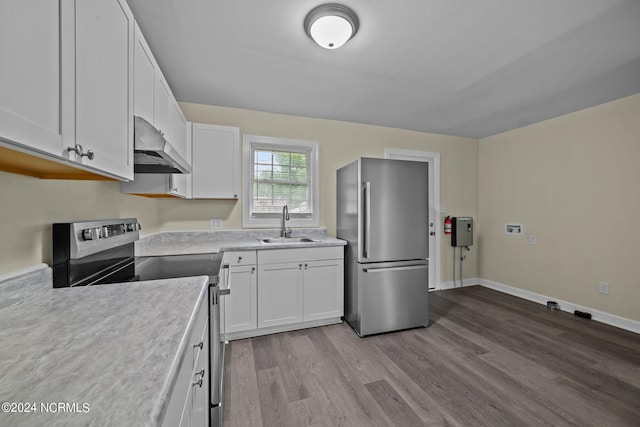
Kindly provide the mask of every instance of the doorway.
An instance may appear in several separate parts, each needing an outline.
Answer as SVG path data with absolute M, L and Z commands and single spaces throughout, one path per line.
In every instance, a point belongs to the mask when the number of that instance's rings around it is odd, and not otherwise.
M 438 225 L 440 222 L 440 153 L 397 149 L 391 148 L 385 148 L 384 153 L 385 158 L 401 160 L 420 161 L 429 163 L 428 193 L 429 203 L 429 216 L 428 220 L 429 226 L 429 290 L 436 290 L 440 288 L 440 261 L 441 257 L 440 252 L 441 238 Z

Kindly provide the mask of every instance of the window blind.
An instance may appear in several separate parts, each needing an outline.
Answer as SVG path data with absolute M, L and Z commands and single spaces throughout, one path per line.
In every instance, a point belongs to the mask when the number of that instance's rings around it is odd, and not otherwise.
M 271 218 L 281 216 L 284 204 L 288 205 L 290 217 L 297 218 L 309 218 L 313 215 L 312 192 L 311 150 L 300 147 L 284 147 L 264 146 L 257 144 L 251 144 L 251 216 L 258 218 Z

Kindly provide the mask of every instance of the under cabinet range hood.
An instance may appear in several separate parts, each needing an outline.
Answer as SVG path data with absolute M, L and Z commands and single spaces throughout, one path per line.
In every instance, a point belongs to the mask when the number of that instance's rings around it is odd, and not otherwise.
M 146 120 L 138 116 L 134 116 L 134 173 L 157 173 L 161 174 L 182 173 L 188 174 L 192 172 L 189 164 L 175 149 L 165 138 L 163 134 Z

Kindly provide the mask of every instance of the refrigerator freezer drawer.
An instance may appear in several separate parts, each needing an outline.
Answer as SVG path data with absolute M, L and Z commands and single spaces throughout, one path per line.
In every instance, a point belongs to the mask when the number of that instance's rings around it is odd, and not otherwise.
M 423 327 L 428 325 L 428 265 L 426 260 L 412 262 L 369 264 L 360 264 L 358 274 L 359 326 L 354 329 L 362 336 L 417 327 Z

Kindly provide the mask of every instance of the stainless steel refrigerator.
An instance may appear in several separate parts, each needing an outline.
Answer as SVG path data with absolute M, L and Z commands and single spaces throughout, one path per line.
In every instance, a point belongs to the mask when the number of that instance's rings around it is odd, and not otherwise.
M 361 158 L 337 171 L 337 237 L 348 241 L 345 252 L 345 319 L 358 334 L 362 336 L 428 325 L 428 164 L 423 162 L 370 158 Z

